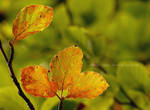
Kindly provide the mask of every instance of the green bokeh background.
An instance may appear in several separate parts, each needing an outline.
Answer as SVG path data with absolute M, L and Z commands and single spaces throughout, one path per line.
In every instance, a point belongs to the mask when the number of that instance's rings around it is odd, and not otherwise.
M 39 64 L 48 68 L 49 63 L 53 57 L 58 51 L 75 44 L 79 46 L 83 51 L 84 55 L 83 62 L 83 67 L 82 71 L 92 70 L 101 73 L 106 79 L 110 85 L 110 86 L 106 92 L 97 98 L 90 100 L 86 99 L 68 100 L 64 102 L 64 110 L 150 110 L 150 21 L 150 0 L 0 0 L 0 38 L 3 44 L 3 46 L 9 57 L 10 53 L 10 49 L 8 43 L 9 40 L 13 39 L 12 28 L 12 24 L 18 12 L 24 7 L 31 4 L 41 4 L 50 6 L 54 8 L 54 15 L 52 24 L 46 29 L 44 31 L 28 37 L 15 44 L 15 55 L 13 65 L 18 80 L 20 81 L 20 72 L 21 68 L 31 65 Z M 17 90 L 13 83 L 5 61 L 1 53 L 0 54 L 0 110 L 29 110 L 26 104 L 17 93 Z M 26 94 L 32 101 L 36 109 L 37 110 L 57 110 L 58 100 L 56 97 L 52 98 L 47 98 L 34 97 Z M 82 105 L 81 109 L 78 108 Z

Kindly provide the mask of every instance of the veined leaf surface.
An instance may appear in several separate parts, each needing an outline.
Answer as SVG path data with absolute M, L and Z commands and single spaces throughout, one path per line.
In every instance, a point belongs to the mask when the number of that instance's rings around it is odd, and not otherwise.
M 71 98 L 94 98 L 103 93 L 108 87 L 109 86 L 105 79 L 104 80 L 103 76 L 98 73 L 90 71 L 91 72 L 87 72 L 81 73 L 77 76 L 73 76 L 76 77 L 75 83 L 70 87 L 68 91 L 68 96 L 66 97 Z
M 52 80 L 53 80 L 58 83 L 58 88 L 59 90 L 64 89 L 66 89 L 69 85 L 73 83 L 74 79 L 75 76 L 79 74 L 80 74 L 80 73 L 82 66 L 82 60 L 83 54 L 81 50 L 81 49 L 76 46 L 72 46 L 72 47 L 67 48 L 59 52 L 52 60 L 50 64 L 50 66 L 52 74 Z
M 35 96 L 47 97 L 51 97 L 55 96 L 56 90 L 57 92 L 57 87 L 54 82 L 50 82 L 48 76 L 48 71 L 45 67 L 36 65 L 37 66 L 30 66 L 23 69 L 22 68 L 21 76 L 21 80 L 24 90 L 28 93 Z
M 32 5 L 28 6 L 24 8 L 20 11 L 16 17 L 15 21 L 14 19 L 13 28 L 13 33 L 15 37 L 15 40 L 20 40 L 32 34 L 39 32 L 43 30 L 51 23 L 53 15 L 53 9 L 50 7 L 42 5 Z

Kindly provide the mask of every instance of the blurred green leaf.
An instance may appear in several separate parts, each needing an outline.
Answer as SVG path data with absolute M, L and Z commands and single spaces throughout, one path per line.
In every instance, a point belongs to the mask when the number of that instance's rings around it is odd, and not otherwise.
M 92 100 L 87 100 L 84 102 L 83 102 L 85 105 L 87 107 L 83 110 L 109 110 L 110 106 L 111 107 L 113 103 L 113 98 L 111 93 L 109 93 L 104 96 L 98 97 Z
M 7 66 L 7 64 L 4 59 L 4 58 L 0 52 L 0 88 L 3 87 L 12 85 L 11 82 L 12 84 L 12 80 L 10 76 L 9 70 Z
M 55 105 L 59 102 L 59 99 L 56 97 L 52 98 L 47 99 L 43 104 L 42 103 L 41 110 L 52 110 Z
M 146 87 L 150 88 L 147 86 L 146 86 L 149 81 L 150 77 L 149 78 L 148 72 L 145 67 L 141 64 L 137 62 L 128 61 L 124 61 L 124 62 L 119 63 L 117 73 L 117 77 L 119 81 L 121 86 L 123 86 L 127 87 L 131 89 L 135 89 L 140 91 L 145 92 L 145 89 L 147 89 Z
M 60 32 L 64 32 L 64 30 L 68 27 L 70 23 L 68 14 L 66 8 L 64 4 L 58 6 L 56 12 L 55 10 L 54 18 L 53 19 L 55 20 L 53 20 L 55 28 L 59 30 Z
M 130 101 L 125 95 L 122 91 L 118 91 L 118 92 L 115 97 L 120 103 L 130 103 Z
M 81 47 L 86 53 L 91 54 L 92 54 L 92 50 L 91 43 L 88 37 L 87 32 L 84 28 L 80 27 L 72 26 L 68 28 L 65 33 L 66 37 L 72 42 L 77 45 L 79 45 L 79 47 Z
M 126 90 L 127 93 L 131 98 L 136 105 L 143 110 L 149 110 L 150 108 L 150 99 L 147 97 L 142 93 L 138 91 L 132 90 Z
M 4 109 L 5 110 L 29 110 L 29 109 L 25 101 L 19 96 L 16 87 L 14 90 L 14 87 L 7 87 L 3 88 L 0 88 L 0 108 Z M 37 110 L 35 103 L 33 99 L 32 102 L 34 105 Z
M 148 10 L 149 6 L 148 4 L 142 1 L 139 1 L 135 2 L 124 2 L 123 6 L 123 10 L 130 14 L 136 18 L 139 18 L 149 16 L 149 14 L 150 10 Z

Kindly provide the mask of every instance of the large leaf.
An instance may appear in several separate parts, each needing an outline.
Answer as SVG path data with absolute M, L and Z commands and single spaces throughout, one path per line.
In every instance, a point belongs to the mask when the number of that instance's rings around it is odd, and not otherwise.
M 139 91 L 129 89 L 125 88 L 124 89 L 127 94 L 131 99 L 129 99 L 133 101 L 133 103 L 138 107 L 136 108 L 140 108 L 142 110 L 149 110 L 150 108 L 150 101 L 149 97 L 146 96 L 146 95 Z
M 137 62 L 134 62 L 129 61 L 125 62 L 121 62 L 118 66 L 117 75 L 119 81 L 122 86 L 125 86 L 129 88 L 136 89 L 143 91 L 145 90 L 145 87 L 148 87 L 147 84 L 148 83 L 150 78 L 146 69 L 143 65 Z
M 52 78 L 58 85 L 58 89 L 66 89 L 69 85 L 73 83 L 74 79 L 75 76 L 79 74 L 80 74 L 80 73 L 82 66 L 82 60 L 83 54 L 81 50 L 81 49 L 76 46 L 72 46 L 72 47 L 67 48 L 59 52 L 52 60 L 50 64 L 50 66 L 52 74 Z
M 39 32 L 43 30 L 51 23 L 53 15 L 53 11 L 52 11 L 53 9 L 47 6 L 39 5 L 31 5 L 29 6 L 28 6 L 22 9 L 18 14 L 15 20 L 14 19 L 13 28 L 13 33 L 15 37 L 15 40 L 20 40 L 32 34 Z
M 73 85 L 69 88 L 68 95 L 67 97 L 70 98 L 94 98 L 103 93 L 107 88 L 109 86 L 105 79 L 98 73 L 94 72 L 90 71 L 92 72 L 87 72 L 81 73 L 78 75 L 73 77 L 77 77 L 76 78 L 75 84 L 74 82 Z
M 56 87 L 55 83 L 49 81 L 48 75 L 48 71 L 45 67 L 36 65 L 37 66 L 30 66 L 22 69 L 21 76 L 21 80 L 23 87 L 26 92 L 35 96 L 47 97 L 51 97 L 55 96 L 55 94 L 57 90 L 57 85 Z

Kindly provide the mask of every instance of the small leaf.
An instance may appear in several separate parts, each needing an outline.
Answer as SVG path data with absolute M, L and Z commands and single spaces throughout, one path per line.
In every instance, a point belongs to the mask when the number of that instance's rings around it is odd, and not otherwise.
M 14 19 L 13 28 L 13 33 L 15 37 L 15 40 L 20 40 L 32 34 L 39 32 L 43 30 L 51 23 L 53 15 L 53 9 L 50 7 L 42 5 L 31 5 L 29 6 L 28 6 L 22 9 L 18 14 L 15 20 Z
M 52 74 L 52 78 L 56 83 L 57 81 L 58 87 L 59 90 L 63 89 L 66 89 L 69 85 L 73 83 L 74 79 L 74 76 L 78 75 L 80 73 L 82 66 L 82 60 L 83 54 L 81 50 L 81 49 L 76 46 L 71 46 L 73 47 L 67 48 L 59 52 L 52 60 L 50 64 L 50 66 Z
M 76 80 L 74 84 L 70 87 L 68 91 L 68 96 L 66 97 L 71 98 L 94 98 L 103 93 L 108 87 L 109 86 L 105 79 L 98 73 L 94 72 L 90 71 L 92 72 L 87 72 L 81 73 L 77 76 L 73 76 L 76 77 Z
M 28 93 L 33 95 L 34 96 L 49 97 L 53 97 L 55 94 L 57 90 L 57 88 L 55 84 L 53 83 L 55 82 L 50 82 L 48 78 L 48 71 L 45 67 L 39 66 L 35 65 L 37 66 L 30 66 L 23 69 L 22 68 L 21 76 L 21 80 L 24 90 Z

